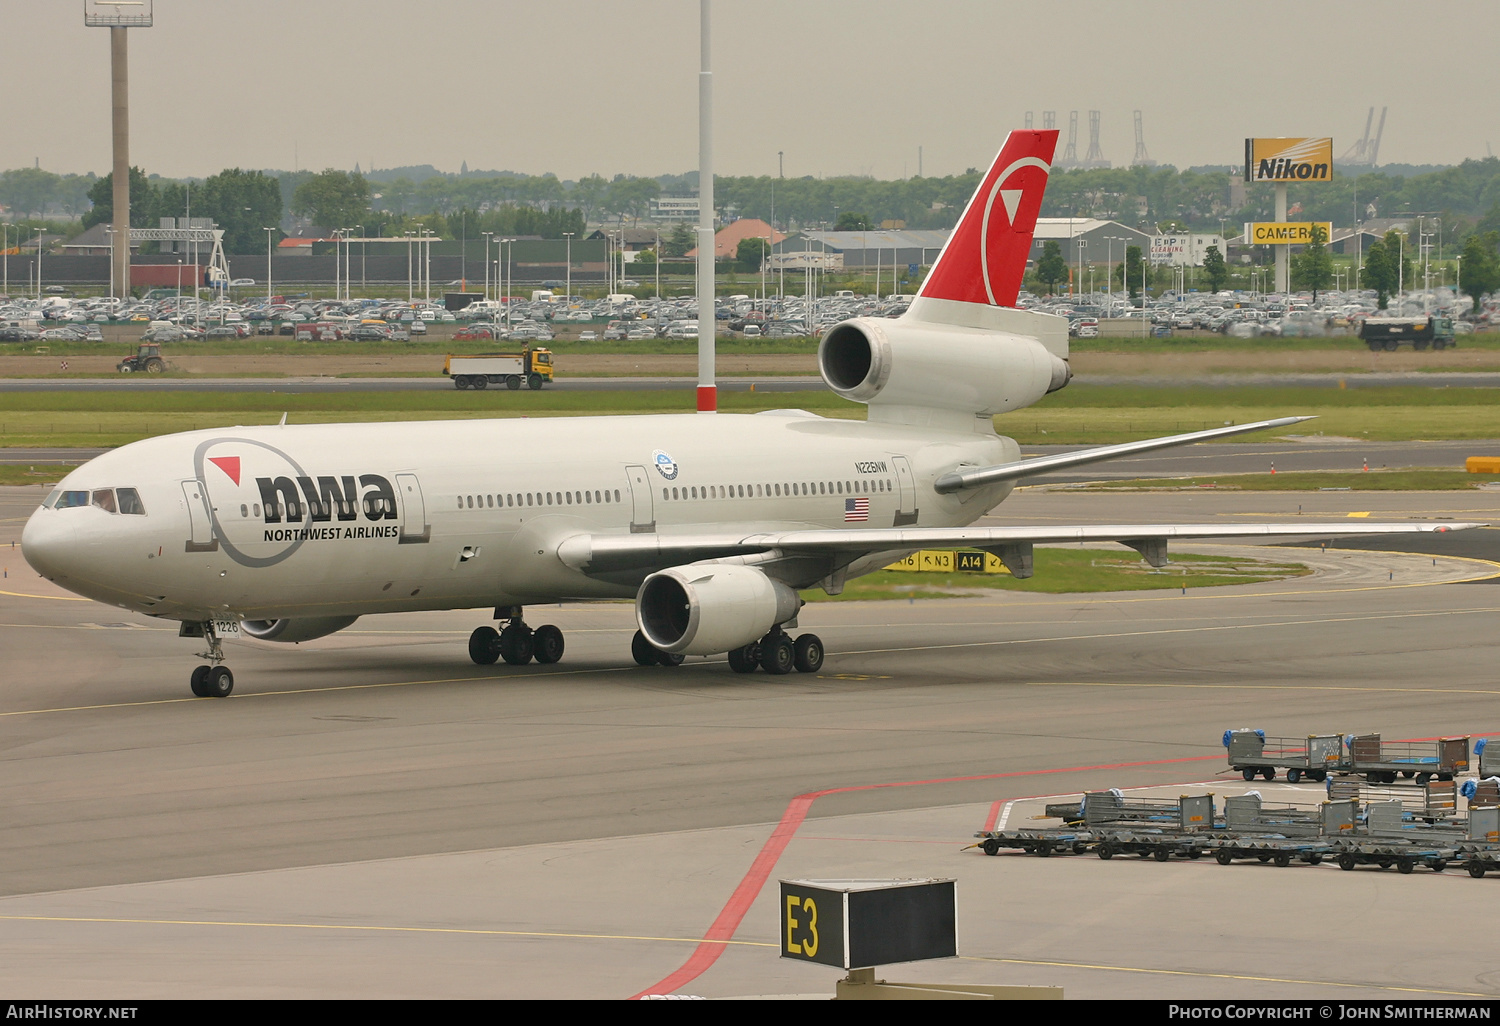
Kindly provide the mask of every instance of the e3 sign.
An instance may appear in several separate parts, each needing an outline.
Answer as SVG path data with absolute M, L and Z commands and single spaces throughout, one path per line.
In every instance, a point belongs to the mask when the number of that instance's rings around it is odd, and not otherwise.
M 847 969 L 956 956 L 956 888 L 953 880 L 904 880 L 781 881 L 781 956 Z
M 1331 182 L 1332 156 L 1332 138 L 1251 138 L 1245 140 L 1245 182 L 1312 182 Z

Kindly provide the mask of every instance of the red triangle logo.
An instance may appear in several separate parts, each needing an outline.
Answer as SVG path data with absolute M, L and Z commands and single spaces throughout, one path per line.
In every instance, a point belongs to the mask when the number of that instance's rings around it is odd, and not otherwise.
M 209 458 L 209 461 L 217 466 L 238 486 L 240 482 L 240 457 L 235 456 Z

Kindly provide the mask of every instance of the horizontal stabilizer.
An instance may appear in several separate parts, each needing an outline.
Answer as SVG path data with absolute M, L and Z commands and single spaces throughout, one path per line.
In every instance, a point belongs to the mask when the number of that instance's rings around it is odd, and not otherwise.
M 1308 416 L 1275 419 L 1087 449 L 980 468 L 967 468 L 941 475 L 933 485 L 938 493 L 948 493 L 995 483 L 1014 480 L 1155 450 L 1217 439 L 1259 430 L 1288 426 L 1315 418 Z

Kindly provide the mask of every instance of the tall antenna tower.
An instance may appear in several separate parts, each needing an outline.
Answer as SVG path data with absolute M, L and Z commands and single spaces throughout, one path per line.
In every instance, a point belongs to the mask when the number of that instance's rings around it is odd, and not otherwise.
M 1082 165 L 1087 168 L 1108 168 L 1110 164 L 1109 160 L 1104 159 L 1099 145 L 1100 123 L 1100 110 L 1089 110 L 1090 145 Z
M 1078 167 L 1077 148 L 1078 122 L 1078 111 L 1070 111 L 1068 139 L 1062 158 L 1056 162 L 1057 166 L 1064 168 Z
M 1144 141 L 1142 111 L 1137 109 L 1134 114 L 1135 150 L 1130 167 L 1155 167 L 1157 162 L 1151 159 Z
M 84 24 L 89 27 L 106 27 L 110 29 L 112 132 L 113 137 L 112 202 L 113 237 L 116 242 L 112 248 L 112 278 L 119 298 L 127 298 L 130 293 L 130 243 L 128 56 L 126 36 L 128 28 L 150 28 L 154 19 L 154 0 L 84 0 Z
M 1043 111 L 1043 130 L 1056 130 L 1056 111 Z

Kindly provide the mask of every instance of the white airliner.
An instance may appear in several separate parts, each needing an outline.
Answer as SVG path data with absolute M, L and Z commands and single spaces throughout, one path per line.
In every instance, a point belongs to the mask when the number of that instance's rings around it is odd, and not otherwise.
M 1135 548 L 1154 566 L 1164 564 L 1168 539 L 1447 531 L 1477 525 L 1312 523 L 975 528 L 969 526 L 1007 497 L 1018 478 L 1134 453 L 1294 423 L 1287 418 L 1024 460 L 1015 441 L 994 432 L 993 416 L 1028 406 L 1069 382 L 1065 321 L 1014 308 L 1058 133 L 1027 131 L 1011 133 L 914 302 L 898 320 L 855 318 L 830 328 L 818 347 L 822 377 L 837 394 L 869 405 L 866 422 L 826 419 L 804 412 L 256 427 L 187 432 L 140 441 L 102 455 L 69 474 L 26 523 L 24 556 L 41 575 L 80 595 L 182 624 L 180 635 L 205 639 L 207 649 L 190 679 L 195 695 L 223 697 L 234 688 L 221 643 L 227 634 L 293 643 L 337 632 L 364 614 L 491 606 L 503 630 L 479 626 L 468 641 L 474 663 L 555 663 L 564 653 L 564 635 L 554 626 L 527 627 L 521 613 L 526 604 L 633 597 L 638 625 L 631 652 L 640 665 L 677 665 L 688 655 L 726 654 L 734 671 L 817 671 L 825 656 L 815 634 L 792 637 L 804 587 L 838 594 L 847 579 L 883 567 L 919 547 L 964 546 L 996 553 L 1017 577 L 1031 576 L 1034 543 L 1115 540 Z

